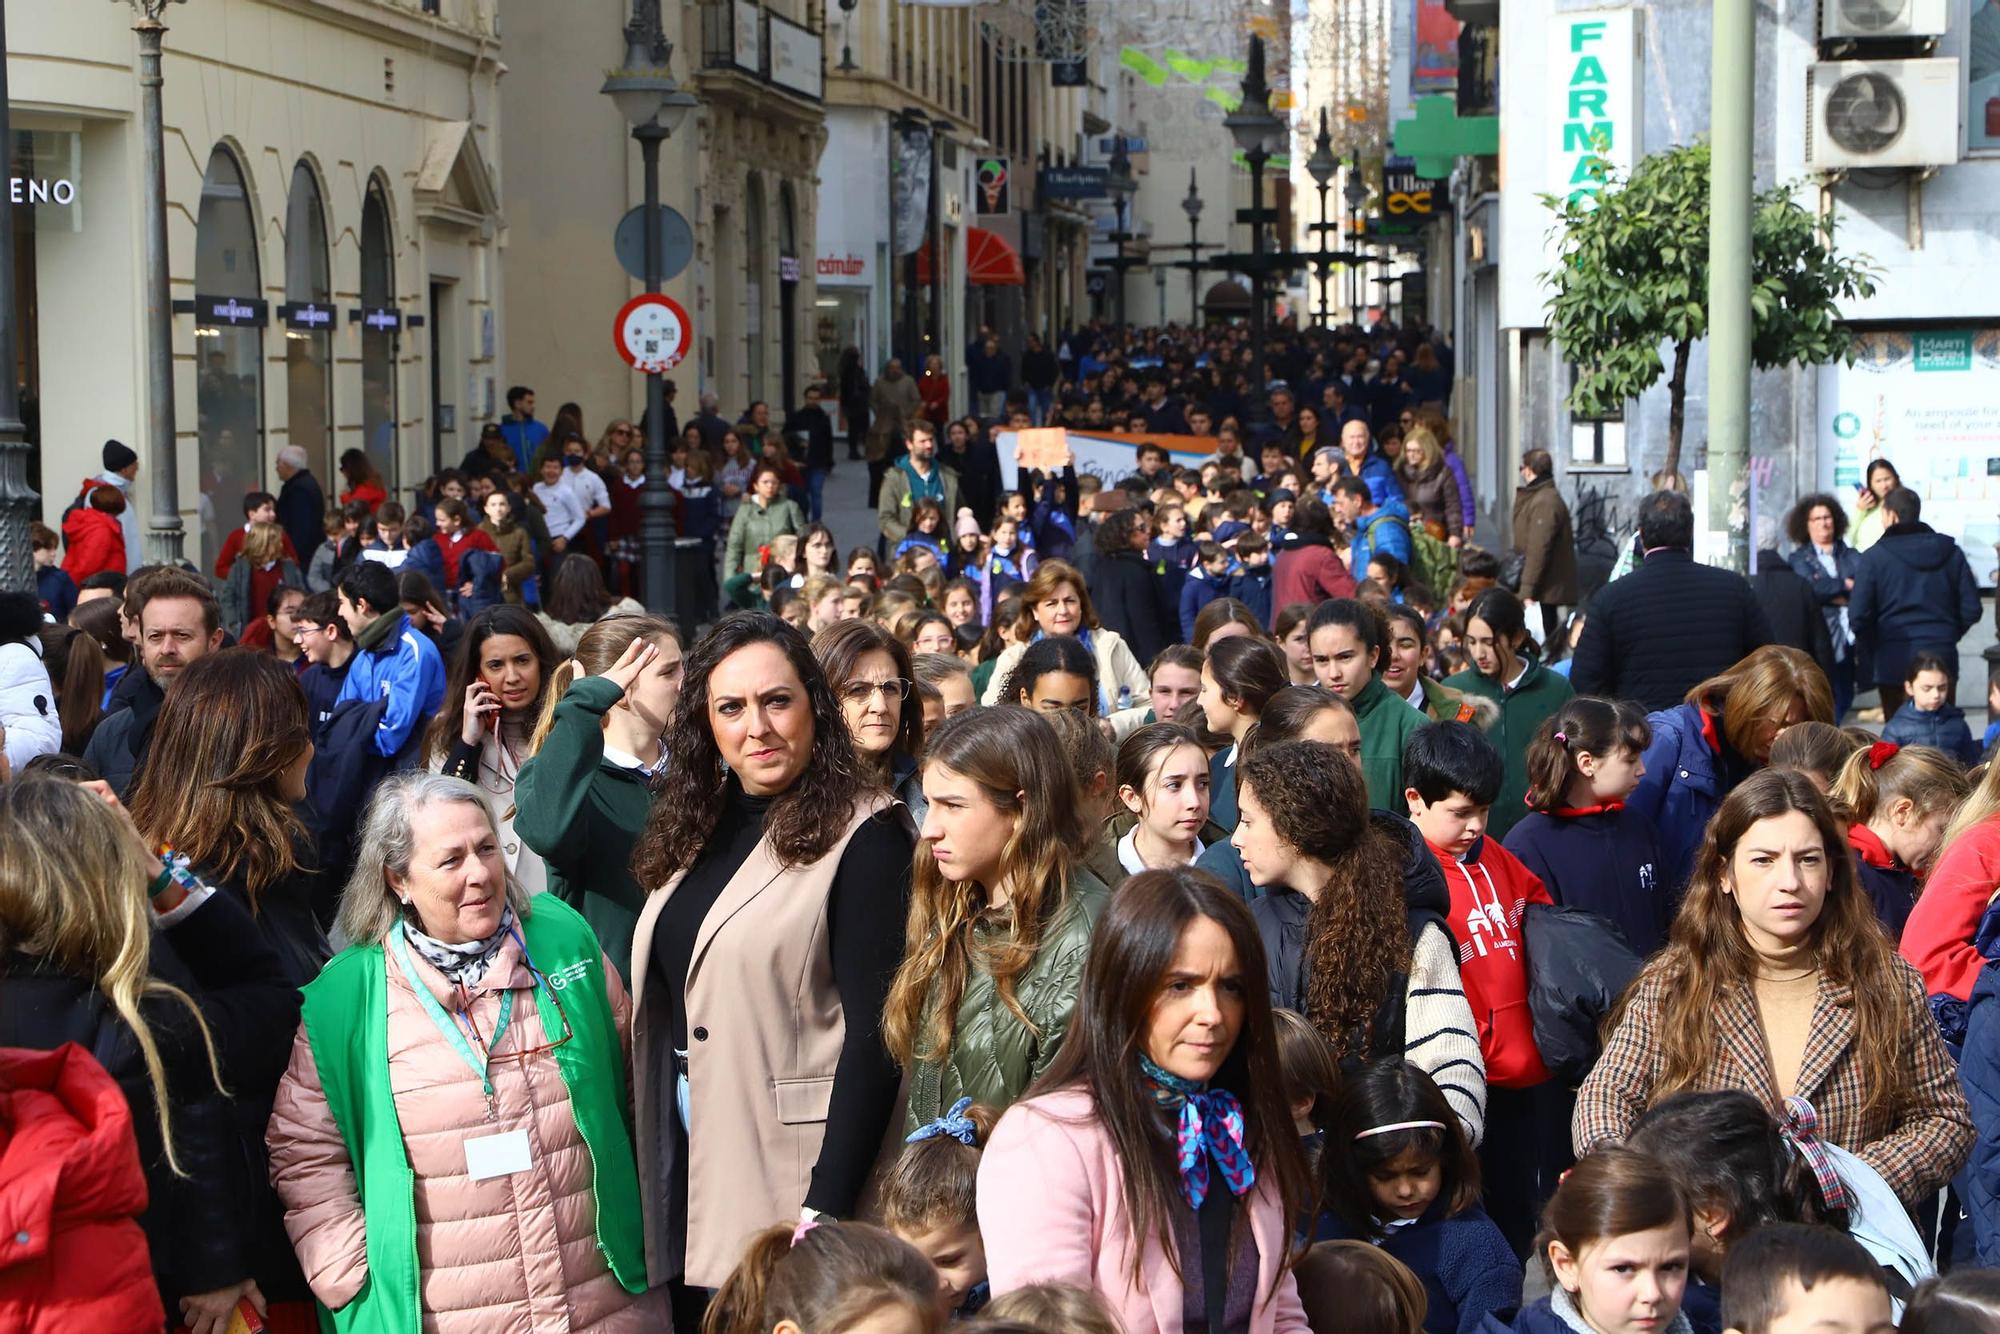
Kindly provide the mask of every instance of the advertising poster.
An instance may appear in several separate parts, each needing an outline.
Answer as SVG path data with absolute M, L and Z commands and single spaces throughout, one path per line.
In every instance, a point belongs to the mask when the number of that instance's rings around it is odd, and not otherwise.
M 1960 541 L 1981 584 L 1992 583 L 1995 541 L 2000 541 L 2000 326 L 1978 329 L 1871 332 L 1857 336 L 1855 364 L 1821 366 L 1818 375 L 1817 435 L 1822 479 L 1846 497 L 1861 487 L 1868 462 L 1878 456 L 1891 460 L 1905 484 L 1922 497 L 1924 522 Z
M 1157 443 L 1169 450 L 1171 466 L 1197 468 L 1214 454 L 1216 441 L 1213 437 L 1164 434 L 1094 434 L 1071 431 L 1044 430 L 1031 432 L 1002 431 L 994 435 L 1003 484 L 1009 489 L 1018 488 L 1017 446 L 1025 445 L 1030 460 L 1042 459 L 1051 442 L 1049 436 L 1064 435 L 1078 475 L 1093 474 L 1109 485 L 1137 471 L 1137 449 L 1142 444 Z

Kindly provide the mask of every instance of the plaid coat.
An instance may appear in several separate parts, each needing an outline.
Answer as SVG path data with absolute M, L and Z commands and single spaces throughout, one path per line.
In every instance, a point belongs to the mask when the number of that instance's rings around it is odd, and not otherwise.
M 1821 978 L 1795 1092 L 1815 1108 L 1821 1139 L 1855 1153 L 1877 1171 L 1906 1203 L 1940 1188 L 1965 1162 L 1975 1134 L 1956 1072 L 1931 1019 L 1918 973 L 1899 958 L 1896 969 L 1903 982 L 1906 1038 L 1898 1069 L 1906 1073 L 1899 1097 L 1886 1109 L 1865 1113 L 1866 1091 L 1853 1055 L 1854 1021 L 1851 989 Z M 1642 974 L 1622 1022 L 1579 1092 L 1573 1120 L 1573 1139 L 1579 1155 L 1602 1141 L 1623 1139 L 1655 1098 L 1655 1088 L 1662 1074 L 1663 1054 L 1656 1035 L 1667 984 L 1657 963 Z M 1718 1041 L 1712 1061 L 1693 1088 L 1747 1090 L 1779 1115 L 1782 1109 L 1754 996 L 1746 987 L 1723 997 L 1714 1018 Z

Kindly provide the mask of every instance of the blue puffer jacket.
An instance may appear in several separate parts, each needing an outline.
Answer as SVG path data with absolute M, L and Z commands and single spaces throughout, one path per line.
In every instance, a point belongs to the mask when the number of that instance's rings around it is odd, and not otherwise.
M 441 657 L 429 638 L 413 628 L 407 615 L 398 615 L 398 623 L 376 648 L 357 652 L 350 660 L 348 674 L 334 706 L 350 701 L 385 700 L 385 709 L 374 738 L 375 752 L 386 757 L 396 756 L 413 733 L 442 706 L 446 682 Z
M 1644 755 L 1645 775 L 1625 804 L 1650 818 L 1660 833 L 1662 888 L 1677 899 L 1684 889 L 1709 819 L 1749 768 L 1731 754 L 1718 755 L 1704 738 L 1700 708 L 1689 703 L 1648 715 L 1653 738 Z M 1716 733 L 1721 734 L 1722 718 L 1715 717 Z
M 1967 1165 L 1955 1184 L 1973 1226 L 1977 1264 L 1982 1267 L 2000 1266 L 2000 902 L 1987 908 L 1975 932 L 1974 943 L 1986 963 L 1975 985 L 1968 1005 L 1964 1045 L 1960 1058 L 1959 1073 L 1975 1129 L 1975 1138 Z
M 1969 766 L 1978 763 L 1982 749 L 1972 736 L 1962 710 L 1949 701 L 1933 712 L 1917 711 L 1914 701 L 1907 699 L 1884 727 L 1882 739 L 1902 745 L 1925 745 L 1941 750 Z

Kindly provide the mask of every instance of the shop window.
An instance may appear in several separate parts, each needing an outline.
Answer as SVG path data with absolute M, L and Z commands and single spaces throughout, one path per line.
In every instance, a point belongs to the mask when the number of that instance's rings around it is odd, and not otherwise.
M 363 448 L 386 489 L 393 493 L 397 482 L 398 430 L 396 358 L 397 330 L 393 321 L 379 317 L 382 312 L 393 312 L 395 306 L 392 232 L 387 202 L 378 183 L 371 183 L 363 206 L 361 231 L 362 381 Z
M 242 171 L 230 150 L 218 146 L 211 155 L 203 181 L 197 227 L 197 419 L 202 568 L 210 568 L 227 531 L 240 521 L 243 494 L 262 487 L 262 327 L 256 322 L 260 288 L 254 217 Z M 228 321 L 218 317 L 218 305 L 228 312 Z M 243 323 L 238 310 L 251 312 Z
M 332 322 L 334 317 L 324 204 L 315 172 L 303 161 L 295 166 L 287 204 L 286 241 L 286 300 L 292 309 L 283 327 L 288 393 L 287 442 L 306 450 L 310 468 L 324 489 L 334 481 L 332 446 Z

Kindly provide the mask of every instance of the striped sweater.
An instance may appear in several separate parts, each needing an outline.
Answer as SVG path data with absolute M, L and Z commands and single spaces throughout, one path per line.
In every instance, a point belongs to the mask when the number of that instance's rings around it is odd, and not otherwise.
M 1446 931 L 1434 925 L 1427 927 L 1415 942 L 1406 997 L 1404 1058 L 1424 1069 L 1436 1082 L 1461 1119 L 1471 1145 L 1477 1147 L 1483 1139 L 1486 1079 L 1474 1015 L 1460 979 L 1456 949 Z

